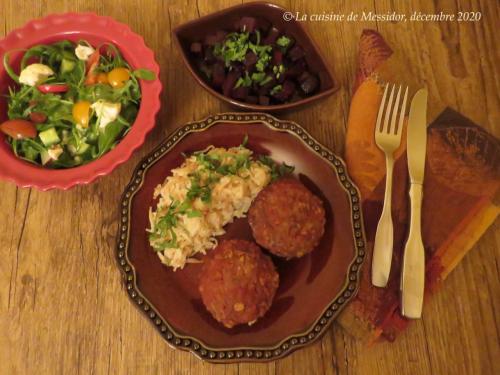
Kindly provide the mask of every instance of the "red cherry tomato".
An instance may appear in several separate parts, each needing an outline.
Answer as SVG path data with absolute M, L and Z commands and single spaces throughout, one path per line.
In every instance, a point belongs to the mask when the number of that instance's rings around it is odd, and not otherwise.
M 97 48 L 92 55 L 90 55 L 86 63 L 86 71 L 87 71 L 86 75 L 85 84 L 87 85 L 91 85 L 97 83 L 97 78 L 98 74 L 95 71 L 99 63 L 100 56 L 100 52 Z
M 0 124 L 0 131 L 6 134 L 15 139 L 31 138 L 35 138 L 37 135 L 37 131 L 35 125 L 29 121 L 21 119 L 11 119 L 13 120 L 8 120 Z
M 44 123 L 47 119 L 47 115 L 41 112 L 31 112 L 29 116 L 31 121 L 35 123 Z
M 64 84 L 43 84 L 38 86 L 37 85 L 38 90 L 43 93 L 60 93 L 68 91 L 69 87 L 68 85 Z

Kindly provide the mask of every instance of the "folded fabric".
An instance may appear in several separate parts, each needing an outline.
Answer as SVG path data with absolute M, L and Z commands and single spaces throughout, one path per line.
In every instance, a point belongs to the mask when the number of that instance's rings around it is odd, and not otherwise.
M 388 288 L 376 288 L 371 285 L 371 252 L 378 220 L 382 209 L 385 184 L 385 155 L 375 146 L 374 133 L 376 118 L 384 86 L 388 82 L 409 85 L 411 94 L 420 86 L 401 66 L 405 64 L 390 48 L 379 33 L 373 30 L 364 30 L 360 38 L 358 70 L 350 110 L 346 137 L 345 158 L 350 175 L 360 189 L 363 202 L 363 211 L 369 252 L 363 268 L 361 285 L 357 296 L 341 314 L 338 321 L 350 333 L 369 342 L 382 338 L 393 340 L 410 322 L 400 315 L 399 296 L 400 267 L 403 249 L 408 227 L 408 176 L 406 154 L 406 131 L 403 132 L 401 147 L 396 151 L 393 188 L 394 254 Z M 438 289 L 439 285 L 473 246 L 500 213 L 500 141 L 458 113 L 448 108 L 443 110 L 432 106 L 432 96 L 429 100 L 429 115 L 436 118 L 428 128 L 427 156 L 422 214 L 423 238 L 426 254 L 426 298 Z

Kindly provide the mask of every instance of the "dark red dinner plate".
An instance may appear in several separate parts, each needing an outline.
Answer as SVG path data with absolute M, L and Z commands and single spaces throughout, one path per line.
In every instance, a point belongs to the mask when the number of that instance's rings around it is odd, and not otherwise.
M 307 345 L 319 337 L 356 292 L 359 281 L 359 270 L 364 258 L 365 243 L 358 190 L 348 176 L 344 162 L 310 136 L 303 128 L 292 122 L 278 120 L 269 115 L 258 113 L 243 114 L 227 113 L 213 116 L 181 127 L 139 163 L 121 201 L 121 216 L 117 252 L 118 262 L 124 273 L 126 288 L 130 297 L 152 322 L 169 344 L 177 348 L 190 351 L 202 359 L 217 362 L 272 360 L 283 356 L 300 347 Z M 203 305 L 198 290 L 198 276 L 201 264 L 187 264 L 184 269 L 175 271 L 163 265 L 149 244 L 147 233 L 149 208 L 156 205 L 152 190 L 183 162 L 183 156 L 211 145 L 227 147 L 240 145 L 246 134 L 249 138 L 248 147 L 258 154 L 267 154 L 275 160 L 295 166 L 295 176 L 324 201 L 327 217 L 325 234 L 319 246 L 311 253 L 299 259 L 288 260 L 272 257 L 280 275 L 280 284 L 272 305 L 268 312 L 252 326 L 241 325 L 228 330 L 212 318 Z M 226 227 L 227 231 L 223 238 L 253 239 L 246 219 L 239 219 Z

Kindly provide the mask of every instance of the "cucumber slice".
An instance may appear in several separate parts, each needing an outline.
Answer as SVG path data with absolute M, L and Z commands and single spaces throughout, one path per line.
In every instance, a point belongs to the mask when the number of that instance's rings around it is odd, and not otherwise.
M 43 150 L 40 155 L 41 157 L 42 165 L 46 165 L 51 159 L 51 158 L 46 150 Z
M 77 155 L 81 155 L 88 151 L 90 147 L 90 146 L 88 143 L 82 142 L 78 148 L 73 144 L 68 145 L 68 149 L 71 155 L 75 156 Z
M 61 73 L 64 73 L 72 71 L 75 67 L 76 63 L 74 61 L 64 58 L 63 57 L 61 64 Z
M 90 145 L 86 143 L 81 143 L 79 148 L 76 150 L 76 154 L 78 155 L 82 155 L 83 154 L 89 149 Z
M 44 145 L 47 147 L 60 142 L 60 139 L 55 129 L 56 128 L 50 128 L 46 130 L 39 133 L 39 136 Z

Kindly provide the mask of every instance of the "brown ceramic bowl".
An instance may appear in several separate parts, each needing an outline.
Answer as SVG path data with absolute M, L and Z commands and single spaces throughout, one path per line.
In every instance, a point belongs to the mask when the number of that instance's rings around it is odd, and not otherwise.
M 204 360 L 220 362 L 274 360 L 316 340 L 355 294 L 359 283 L 359 270 L 364 258 L 365 243 L 358 191 L 348 176 L 344 162 L 310 136 L 303 128 L 292 122 L 282 121 L 261 113 L 228 113 L 213 116 L 181 127 L 139 163 L 122 197 L 117 252 L 118 262 L 124 274 L 125 285 L 131 299 L 159 331 L 171 346 L 191 352 Z M 249 137 L 248 147 L 258 154 L 267 154 L 278 162 L 285 162 L 295 166 L 295 175 L 323 201 L 326 213 L 325 233 L 318 247 L 302 258 L 290 260 L 272 257 L 280 276 L 280 284 L 271 307 L 264 316 L 251 326 L 243 325 L 228 329 L 216 321 L 205 308 L 198 291 L 198 280 L 201 264 L 187 264 L 184 269 L 175 271 L 162 264 L 149 244 L 146 229 L 149 225 L 148 209 L 156 204 L 153 198 L 153 189 L 165 180 L 171 170 L 182 164 L 183 156 L 211 145 L 229 147 L 240 145 L 245 135 Z M 227 233 L 222 238 L 253 239 L 246 217 L 226 226 Z
M 178 26 L 173 31 L 174 37 L 181 52 L 182 57 L 185 64 L 197 82 L 210 93 L 225 102 L 242 109 L 256 111 L 281 111 L 295 108 L 328 96 L 335 92 L 339 87 L 318 48 L 300 23 L 294 20 L 285 21 L 283 15 L 287 10 L 277 5 L 264 2 L 253 2 L 239 5 L 222 10 Z M 320 79 L 320 89 L 318 93 L 295 102 L 265 106 L 247 103 L 225 96 L 210 86 L 200 75 L 189 50 L 190 44 L 201 39 L 206 35 L 222 29 L 230 29 L 238 19 L 244 16 L 252 16 L 266 19 L 279 29 L 292 36 L 306 52 L 306 61 L 311 71 L 317 74 Z

